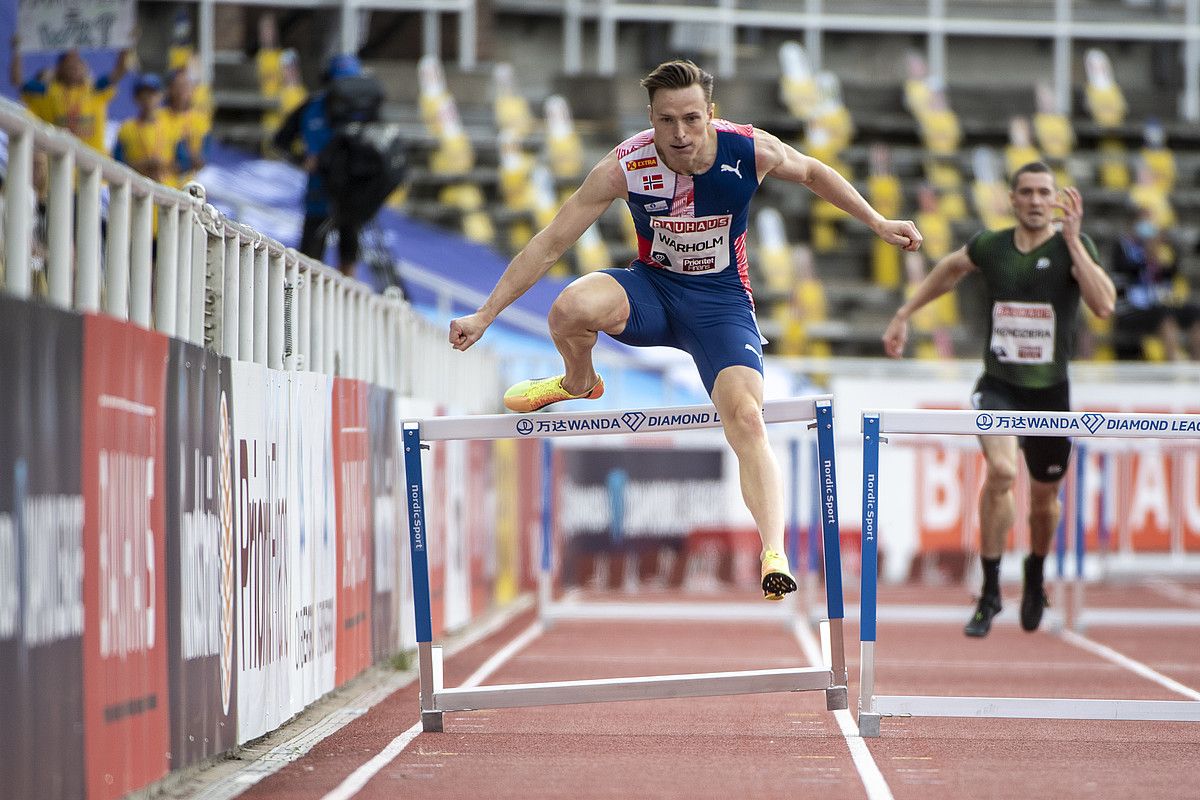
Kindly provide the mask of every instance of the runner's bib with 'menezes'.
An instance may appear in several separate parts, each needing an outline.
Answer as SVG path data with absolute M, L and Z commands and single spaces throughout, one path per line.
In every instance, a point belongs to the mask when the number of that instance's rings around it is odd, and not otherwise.
M 992 314 L 992 333 L 990 347 L 992 353 L 1001 363 L 1024 364 L 1047 364 L 1054 361 L 1056 321 L 1054 307 L 1048 303 L 1030 303 L 1007 301 L 1001 301 L 993 303 Z

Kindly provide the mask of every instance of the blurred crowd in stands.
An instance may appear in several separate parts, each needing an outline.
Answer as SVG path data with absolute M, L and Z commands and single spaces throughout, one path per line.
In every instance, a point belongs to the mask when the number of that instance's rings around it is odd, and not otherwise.
M 799 229 L 790 209 L 760 198 L 750 244 L 760 321 L 777 354 L 817 356 L 878 350 L 878 336 L 899 296 L 917 285 L 933 263 L 964 243 L 975 229 L 1012 226 L 1007 179 L 1022 164 L 1041 159 L 1054 168 L 1059 186 L 1085 184 L 1085 197 L 1106 197 L 1104 266 L 1112 273 L 1121 297 L 1113 320 L 1086 317 L 1077 355 L 1095 359 L 1200 360 L 1200 306 L 1180 260 L 1195 251 L 1196 231 L 1180 222 L 1172 205 L 1178 168 L 1163 125 L 1153 119 L 1132 120 L 1143 127 L 1142 146 L 1130 149 L 1126 102 L 1105 52 L 1092 48 L 1084 59 L 1083 107 L 1098 135 L 1086 153 L 1078 151 L 1072 116 L 1060 111 L 1050 85 L 1030 86 L 1029 111 L 1008 120 L 1008 144 L 1000 148 L 970 143 L 945 86 L 931 76 L 922 55 L 909 53 L 901 67 L 903 106 L 917 132 L 917 147 L 876 136 L 861 142 L 835 73 L 811 68 L 803 46 L 789 41 L 779 48 L 778 104 L 771 119 L 737 119 L 777 131 L 780 112 L 792 121 L 798 147 L 832 166 L 857 185 L 884 216 L 913 218 L 926 238 L 921 254 L 906 254 L 868 238 L 840 210 L 819 200 L 806 205 Z M 386 91 L 355 56 L 336 56 L 325 64 L 313 92 L 303 85 L 297 51 L 282 48 L 272 12 L 258 15 L 254 61 L 261 100 L 256 142 L 261 153 L 294 161 L 308 173 L 300 250 L 324 258 L 329 233 L 338 232 L 337 265 L 353 275 L 362 228 L 384 202 L 511 254 L 522 248 L 584 177 L 586 145 L 611 146 L 607 130 L 591 144 L 577 130 L 567 99 L 554 93 L 544 97 L 541 120 L 512 66 L 498 62 L 491 70 L 486 158 L 480 158 L 480 137 L 467 131 L 440 60 L 428 55 L 417 62 L 414 116 L 423 130 L 418 142 L 368 136 L 362 125 L 380 124 Z M 26 76 L 14 42 L 10 77 L 31 112 L 103 151 L 108 105 L 121 76 L 134 71 L 136 115 L 121 123 L 111 154 L 152 179 L 181 188 L 207 162 L 213 136 L 213 92 L 200 79 L 189 23 L 176 22 L 163 76 L 139 70 L 132 48 L 119 54 L 110 74 L 94 77 L 76 51 L 63 52 L 53 69 Z M 970 335 L 977 309 L 963 308 L 953 293 L 926 307 L 913 321 L 916 353 L 925 357 L 976 356 Z M 553 273 L 563 278 L 620 264 L 638 250 L 630 215 L 614 212 L 588 231 Z M 919 152 L 918 177 L 894 164 L 901 154 L 910 161 Z M 46 165 L 35 165 L 35 181 L 44 195 Z M 1084 230 L 1103 216 L 1087 209 Z M 714 94 L 721 114 L 721 81 Z M 864 268 L 844 269 L 851 258 Z

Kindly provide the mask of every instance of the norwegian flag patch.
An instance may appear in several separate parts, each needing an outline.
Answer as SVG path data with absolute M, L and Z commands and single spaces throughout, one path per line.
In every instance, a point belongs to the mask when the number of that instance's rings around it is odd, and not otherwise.
M 642 182 L 644 191 L 659 190 L 664 189 L 664 182 L 662 173 L 656 173 L 642 176 Z

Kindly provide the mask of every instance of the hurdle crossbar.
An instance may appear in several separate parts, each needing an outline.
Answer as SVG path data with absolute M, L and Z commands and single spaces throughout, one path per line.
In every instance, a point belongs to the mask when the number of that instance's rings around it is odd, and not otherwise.
M 861 736 L 880 736 L 880 718 L 891 716 L 933 716 L 1101 720 L 1147 720 L 1200 721 L 1200 701 L 1167 701 L 876 695 L 875 690 L 875 666 L 880 499 L 879 446 L 888 434 L 930 434 L 1042 436 L 1200 439 L 1200 415 L 1176 414 L 930 410 L 883 410 L 863 412 L 862 564 L 860 614 L 860 690 L 858 721 Z
M 444 711 L 774 692 L 825 690 L 829 710 L 847 708 L 845 653 L 842 632 L 843 605 L 840 578 L 840 546 L 837 527 L 835 467 L 833 458 L 832 401 L 828 395 L 767 402 L 762 413 L 767 423 L 814 422 L 818 432 L 822 492 L 827 494 L 821 508 L 826 558 L 831 660 L 823 667 L 502 685 L 470 688 L 444 688 L 442 680 L 441 648 L 433 645 L 427 544 L 420 451 L 431 441 L 624 434 L 720 427 L 721 419 L 712 405 L 630 410 L 548 413 L 533 415 L 492 415 L 405 420 L 402 424 L 410 534 L 422 721 L 424 731 L 441 731 Z M 548 601 L 549 537 L 544 530 L 542 561 L 543 576 L 542 601 Z
M 1200 721 L 1200 701 L 1036 698 L 915 696 L 878 696 L 874 697 L 876 713 L 884 717 L 902 717 L 906 716 L 1102 720 L 1174 721 Z
M 828 689 L 832 684 L 832 671 L 814 667 L 714 673 L 703 673 L 608 679 L 599 679 L 502 685 L 493 687 L 455 688 L 435 692 L 434 703 L 438 711 L 459 711 L 569 704 L 732 695 L 819 690 Z

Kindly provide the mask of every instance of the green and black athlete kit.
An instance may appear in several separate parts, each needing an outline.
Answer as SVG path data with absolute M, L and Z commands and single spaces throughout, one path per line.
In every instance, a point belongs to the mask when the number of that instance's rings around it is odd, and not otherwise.
M 967 254 L 984 279 L 989 312 L 983 375 L 977 384 L 971 401 L 977 410 L 1070 411 L 1068 373 L 1080 303 L 1080 288 L 1072 273 L 1073 260 L 1061 232 L 1024 254 L 1016 247 L 1014 228 L 976 233 L 967 246 Z M 1057 481 L 1064 475 L 1071 451 L 1070 439 L 1054 437 L 1022 437 L 1021 446 L 1032 478 L 1045 482 Z M 1091 257 L 1099 263 L 1098 251 L 1090 238 L 1081 234 L 1081 242 Z

